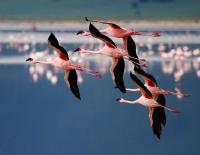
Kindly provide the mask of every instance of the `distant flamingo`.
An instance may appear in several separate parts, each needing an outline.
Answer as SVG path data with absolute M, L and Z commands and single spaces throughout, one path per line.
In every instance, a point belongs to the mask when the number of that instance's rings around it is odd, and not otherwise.
M 159 37 L 160 35 L 159 33 L 155 32 L 150 33 L 137 31 L 129 29 L 123 28 L 119 26 L 116 24 L 109 22 L 97 20 L 91 20 L 86 17 L 85 16 L 85 20 L 89 22 L 95 22 L 99 23 L 106 24 L 109 26 L 104 29 L 103 29 L 99 31 L 103 34 L 105 34 L 118 38 L 122 38 L 124 43 L 123 44 L 125 45 L 126 40 L 128 36 L 137 35 L 150 36 L 155 37 Z M 82 30 L 78 32 L 77 35 L 81 34 L 82 35 L 86 36 L 91 35 L 91 33 L 86 31 L 82 31 Z
M 77 83 L 77 77 L 76 70 L 82 71 L 86 71 L 86 72 L 95 76 L 95 77 L 99 77 L 99 75 L 97 71 L 89 70 L 91 69 L 84 68 L 80 66 L 72 64 L 69 58 L 67 51 L 61 46 L 59 44 L 57 39 L 53 33 L 52 32 L 48 38 L 49 47 L 50 45 L 56 52 L 58 57 L 55 59 L 51 61 L 39 61 L 32 58 L 25 59 L 27 60 L 25 61 L 30 61 L 34 64 L 38 63 L 42 64 L 51 65 L 57 67 L 65 71 L 64 79 L 66 83 L 69 87 L 74 95 L 81 100 L 79 90 Z
M 91 20 L 86 17 L 85 16 L 85 20 L 89 22 L 96 22 L 104 24 L 108 24 L 108 27 L 104 29 L 100 30 L 101 33 L 110 35 L 117 38 L 122 38 L 127 37 L 133 35 L 141 35 L 148 36 L 159 37 L 160 35 L 160 34 L 156 32 L 150 33 L 137 31 L 129 29 L 123 28 L 119 26 L 116 24 L 109 22 L 102 21 L 98 20 Z M 85 31 L 80 31 L 76 34 L 89 35 L 91 34 Z

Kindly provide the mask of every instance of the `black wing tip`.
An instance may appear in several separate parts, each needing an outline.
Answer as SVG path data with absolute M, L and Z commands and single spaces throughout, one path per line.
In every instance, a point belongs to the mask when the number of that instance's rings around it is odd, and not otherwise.
M 72 90 L 71 90 L 74 96 L 80 100 L 81 100 L 80 94 L 78 90 L 78 92 L 76 92 Z
M 162 135 L 158 133 L 154 133 L 154 134 L 160 141 L 161 136 Z
M 59 46 L 59 43 L 55 35 L 51 32 L 48 38 L 48 42 L 53 46 Z
M 162 128 L 160 124 L 160 128 L 159 126 L 155 126 L 153 125 L 152 129 L 153 127 L 153 134 L 160 140 L 162 132 Z M 158 125 L 158 124 L 157 123 L 157 125 Z
M 119 91 L 125 94 L 126 92 L 126 90 L 124 86 L 123 88 L 120 86 L 116 86 L 113 88 L 117 89 L 121 90 Z
M 126 93 L 126 89 L 125 88 L 121 88 L 120 91 L 125 94 Z
M 80 100 L 81 100 L 80 94 L 79 96 L 75 96 Z

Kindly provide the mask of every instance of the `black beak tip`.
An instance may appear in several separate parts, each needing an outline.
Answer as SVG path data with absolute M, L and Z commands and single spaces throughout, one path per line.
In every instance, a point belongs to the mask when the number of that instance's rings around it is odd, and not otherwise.
M 75 52 L 80 51 L 82 49 L 78 48 L 73 51 Z
M 81 30 L 77 32 L 76 35 L 78 35 L 83 33 L 85 32 Z
M 27 58 L 26 61 L 33 61 L 33 59 L 31 58 Z
M 116 100 L 118 103 L 121 99 L 122 98 L 117 98 Z

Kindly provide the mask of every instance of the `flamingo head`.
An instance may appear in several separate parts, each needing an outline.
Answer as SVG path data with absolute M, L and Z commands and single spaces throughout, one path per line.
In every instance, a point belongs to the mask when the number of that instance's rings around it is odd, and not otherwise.
M 116 101 L 119 102 L 123 102 L 123 98 L 117 98 Z
M 74 50 L 74 52 L 78 52 L 81 51 L 81 48 L 78 48 Z
M 86 32 L 82 30 L 81 30 L 76 33 L 77 35 L 84 34 Z

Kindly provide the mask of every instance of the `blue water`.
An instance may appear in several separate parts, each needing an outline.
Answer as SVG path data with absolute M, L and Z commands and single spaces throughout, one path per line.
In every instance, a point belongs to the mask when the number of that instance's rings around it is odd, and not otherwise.
M 175 154 L 187 155 L 190 154 L 199 154 L 200 151 L 198 142 L 200 138 L 199 130 L 200 132 L 199 111 L 200 107 L 198 95 L 199 95 L 200 81 L 196 74 L 194 68 L 185 74 L 180 82 L 176 83 L 174 81 L 173 75 L 163 74 L 160 62 L 151 62 L 148 71 L 155 76 L 162 88 L 174 90 L 175 85 L 179 85 L 183 92 L 191 93 L 191 97 L 179 99 L 173 96 L 167 96 L 167 106 L 178 110 L 182 113 L 178 114 L 167 112 L 167 123 L 163 130 L 160 141 L 154 136 L 148 120 L 148 109 L 139 105 L 129 105 L 121 104 L 115 101 L 116 98 L 121 97 L 134 100 L 140 95 L 129 93 L 125 95 L 122 94 L 115 88 L 108 71 L 100 80 L 83 73 L 84 82 L 79 84 L 82 100 L 80 101 L 73 96 L 64 82 L 62 72 L 57 73 L 58 83 L 53 85 L 43 76 L 35 83 L 29 73 L 29 65 L 0 65 L 0 83 L 1 89 L 0 100 L 0 154 L 11 155 L 93 155 L 111 155 L 134 154 L 170 155 Z M 127 72 L 124 77 L 126 86 L 135 87 L 129 77 Z

